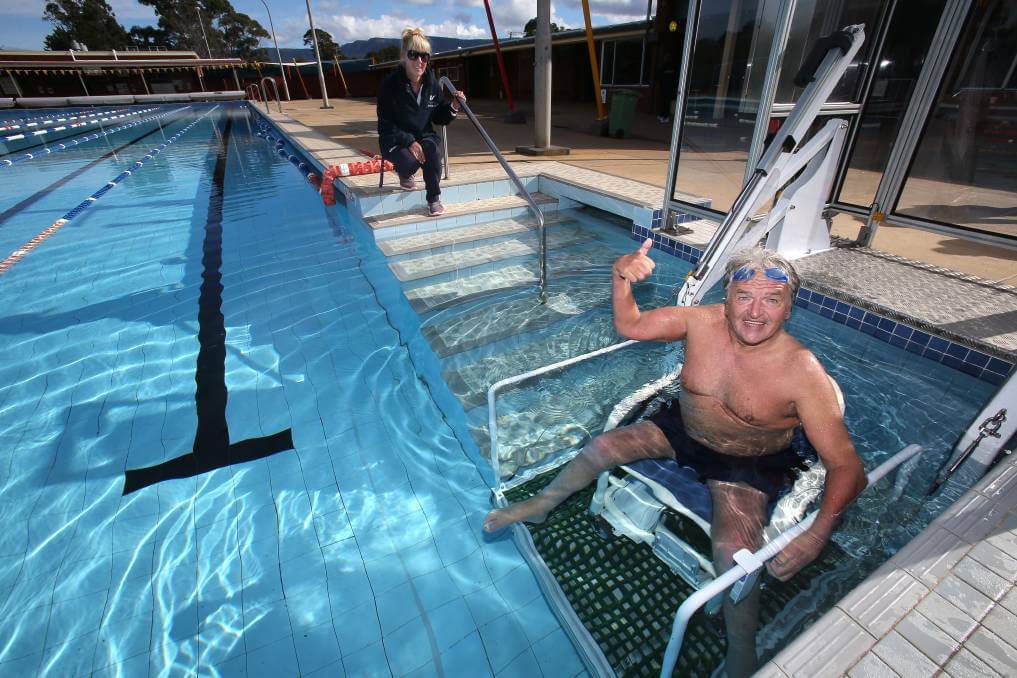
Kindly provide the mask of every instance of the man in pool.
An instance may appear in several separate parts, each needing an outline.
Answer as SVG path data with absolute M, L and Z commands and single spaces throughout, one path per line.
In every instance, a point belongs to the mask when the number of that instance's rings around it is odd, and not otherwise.
M 614 324 L 619 334 L 635 340 L 686 341 L 679 400 L 663 412 L 641 422 L 604 433 L 590 442 L 542 492 L 527 500 L 488 513 L 483 529 L 490 532 L 520 521 L 539 522 L 568 496 L 590 484 L 603 470 L 640 459 L 671 457 L 697 471 L 707 482 L 713 501 L 712 539 L 714 564 L 718 574 L 730 568 L 735 551 L 760 549 L 769 504 L 791 487 L 793 469 L 801 462 L 789 447 L 794 430 L 800 424 L 828 471 L 819 513 L 812 527 L 766 565 L 770 574 L 785 581 L 817 557 L 830 536 L 841 513 L 867 485 L 864 471 L 846 430 L 834 385 L 815 356 L 784 330 L 800 281 L 791 263 L 776 253 L 759 248 L 732 256 L 725 271 L 727 295 L 723 304 L 692 307 L 667 307 L 641 312 L 632 294 L 632 285 L 649 277 L 655 265 L 648 255 L 652 242 L 648 238 L 636 252 L 620 257 L 612 268 Z M 750 675 L 756 668 L 755 636 L 758 625 L 758 588 L 736 607 L 725 596 L 724 611 L 728 647 L 725 669 L 728 676 Z

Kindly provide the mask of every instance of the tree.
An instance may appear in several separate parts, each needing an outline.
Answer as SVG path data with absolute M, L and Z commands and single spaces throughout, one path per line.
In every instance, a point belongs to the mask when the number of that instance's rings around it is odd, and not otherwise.
M 335 43 L 331 34 L 321 29 L 315 28 L 314 31 L 316 35 L 322 60 L 331 59 L 338 55 L 341 57 L 341 46 Z M 303 45 L 313 48 L 313 37 L 309 28 L 303 36 Z
M 389 61 L 393 61 L 399 59 L 400 55 L 400 46 L 396 44 L 397 45 L 389 45 L 375 51 L 367 53 L 365 56 L 372 59 L 377 63 L 381 63 Z
M 44 39 L 45 47 L 50 50 L 64 50 L 73 48 L 73 42 L 80 43 L 93 50 L 121 49 L 131 43 L 127 31 L 119 24 L 111 7 L 105 0 L 52 0 L 45 5 L 43 19 L 54 25 L 53 32 Z
M 524 25 L 524 37 L 531 37 L 535 35 L 537 18 L 535 16 Z M 567 30 L 565 26 L 560 26 L 553 22 L 551 22 L 550 27 L 551 33 L 561 32 Z
M 246 59 L 259 58 L 260 53 L 257 47 L 259 40 L 270 37 L 268 32 L 258 22 L 247 15 L 236 11 L 229 0 L 138 0 L 141 4 L 151 7 L 158 18 L 158 35 L 164 39 L 165 46 L 172 49 L 191 50 L 205 57 L 210 52 L 212 57 L 238 57 Z M 131 33 L 147 37 L 140 26 Z
M 158 28 L 150 26 L 133 26 L 129 32 L 129 36 L 132 44 L 137 47 L 150 49 L 160 47 L 166 47 L 170 44 L 166 32 Z

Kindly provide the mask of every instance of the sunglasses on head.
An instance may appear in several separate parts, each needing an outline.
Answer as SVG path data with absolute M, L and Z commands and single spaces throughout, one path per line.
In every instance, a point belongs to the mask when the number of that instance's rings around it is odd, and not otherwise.
M 751 266 L 744 266 L 731 273 L 731 282 L 743 282 L 751 279 L 755 276 L 757 269 Z M 763 269 L 765 277 L 771 280 L 782 283 L 788 283 L 789 279 L 788 273 L 779 268 L 773 267 Z
M 407 57 L 410 61 L 419 59 L 426 64 L 429 60 L 431 55 L 426 52 L 421 52 L 414 50 L 407 50 Z

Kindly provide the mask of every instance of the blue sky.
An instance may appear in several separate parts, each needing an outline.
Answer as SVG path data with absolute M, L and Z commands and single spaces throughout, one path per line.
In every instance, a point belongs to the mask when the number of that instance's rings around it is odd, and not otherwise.
M 316 26 L 327 31 L 340 43 L 373 37 L 397 37 L 406 25 L 421 26 L 428 35 L 470 38 L 486 38 L 489 32 L 483 0 L 375 0 L 356 2 L 337 0 L 311 0 Z M 45 0 L 0 0 L 0 49 L 43 49 L 43 39 L 52 29 L 42 18 Z M 271 9 L 280 44 L 284 47 L 302 47 L 301 37 L 308 27 L 305 3 L 299 0 L 266 0 Z M 508 37 L 510 32 L 520 34 L 525 23 L 536 14 L 536 0 L 490 0 L 499 37 Z M 646 14 L 646 0 L 590 0 L 592 22 L 595 26 L 644 19 Z M 107 0 L 123 26 L 155 24 L 156 19 L 151 9 L 131 0 Z M 555 0 L 552 4 L 552 21 L 576 29 L 584 24 L 580 0 Z M 269 28 L 267 16 L 261 0 L 232 0 L 235 7 Z

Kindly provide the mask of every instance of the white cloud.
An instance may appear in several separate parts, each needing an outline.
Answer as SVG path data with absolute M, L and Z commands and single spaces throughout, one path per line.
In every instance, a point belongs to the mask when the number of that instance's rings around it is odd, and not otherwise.
M 646 18 L 647 6 L 646 0 L 589 0 L 591 18 L 596 17 L 604 20 L 603 22 L 597 21 L 592 22 L 598 25 L 606 23 L 621 23 L 639 20 Z M 565 0 L 565 4 L 568 8 L 576 11 L 582 16 L 581 2 L 577 0 Z M 652 17 L 656 11 L 656 2 L 654 0 L 650 13 Z
M 152 8 L 141 4 L 135 0 L 107 0 L 113 10 L 118 21 L 127 28 L 139 22 L 150 23 L 155 23 L 157 19 Z
M 486 37 L 487 32 L 486 28 L 462 21 L 462 17 L 453 18 L 437 23 L 411 17 L 384 14 L 376 17 L 366 17 L 346 15 L 324 15 L 316 16 L 316 26 L 330 33 L 337 42 L 342 43 L 373 37 L 399 37 L 404 29 L 409 26 L 420 26 L 427 36 L 456 37 L 473 39 Z M 287 22 L 286 33 L 298 38 L 304 34 L 293 22 L 294 26 Z

